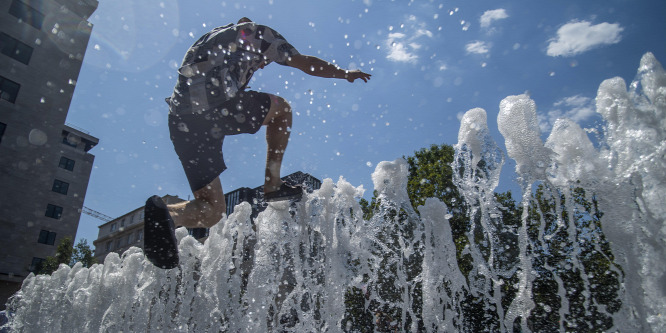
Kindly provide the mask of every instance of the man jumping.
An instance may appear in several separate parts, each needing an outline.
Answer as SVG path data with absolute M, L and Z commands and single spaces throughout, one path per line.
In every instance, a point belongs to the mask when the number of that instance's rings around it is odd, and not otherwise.
M 209 228 L 219 222 L 226 211 L 226 204 L 219 176 L 226 168 L 222 151 L 224 136 L 245 133 L 254 134 L 265 124 L 267 149 L 264 190 L 265 201 L 275 201 L 299 198 L 302 194 L 302 187 L 283 183 L 280 177 L 282 161 L 288 143 L 292 122 L 291 106 L 280 96 L 245 89 L 254 72 L 273 62 L 299 69 L 307 74 L 320 77 L 345 79 L 350 82 L 360 79 L 367 83 L 371 75 L 358 70 L 344 70 L 317 57 L 302 55 L 277 32 L 269 27 L 257 24 L 245 17 L 236 23 L 216 28 L 205 34 L 189 48 L 178 71 L 178 79 L 172 96 L 168 98 L 170 136 L 183 167 L 195 200 L 166 205 L 158 195 L 148 199 L 145 206 L 144 241 L 144 250 L 147 257 L 153 264 L 161 268 L 172 268 L 178 265 L 177 247 L 174 228 L 180 226 L 195 228 Z

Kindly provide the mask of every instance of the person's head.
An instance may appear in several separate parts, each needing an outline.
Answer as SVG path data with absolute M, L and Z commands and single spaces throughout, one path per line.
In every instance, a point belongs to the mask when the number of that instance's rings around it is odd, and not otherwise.
M 252 20 L 246 17 L 242 17 L 241 20 L 240 18 L 237 24 L 245 23 L 250 22 L 252 22 Z

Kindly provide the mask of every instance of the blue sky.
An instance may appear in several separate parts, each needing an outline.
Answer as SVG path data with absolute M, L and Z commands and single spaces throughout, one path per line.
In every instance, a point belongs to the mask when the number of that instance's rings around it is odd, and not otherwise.
M 250 89 L 278 94 L 289 100 L 295 113 L 291 139 L 283 166 L 283 175 L 299 170 L 336 181 L 341 175 L 355 186 L 363 185 L 369 198 L 372 194 L 371 174 L 378 162 L 409 155 L 432 144 L 456 144 L 462 113 L 477 107 L 487 110 L 490 132 L 501 148 L 505 143 L 495 125 L 500 101 L 507 96 L 528 92 L 536 102 L 544 138 L 557 117 L 569 117 L 586 128 L 599 128 L 600 117 L 594 112 L 594 101 L 599 84 L 606 79 L 619 76 L 630 82 L 634 77 L 642 54 L 652 51 L 660 62 L 666 61 L 666 2 L 660 0 L 546 1 L 385 1 L 374 0 L 316 1 L 176 1 L 102 0 L 91 18 L 94 27 L 67 121 L 101 139 L 99 145 L 90 151 L 96 158 L 85 202 L 86 206 L 115 218 L 141 206 L 151 194 L 171 194 L 186 198 L 192 194 L 168 136 L 165 98 L 171 94 L 178 67 L 187 48 L 204 32 L 246 16 L 283 34 L 301 53 L 314 55 L 347 68 L 359 68 L 374 75 L 368 84 L 311 77 L 297 70 L 274 64 L 255 74 Z M 221 177 L 224 190 L 262 185 L 265 156 L 264 129 L 257 134 L 227 137 L 223 148 L 228 169 Z M 82 214 L 77 238 L 96 239 L 100 221 Z M 520 191 L 514 180 L 514 161 L 506 160 L 498 191 Z

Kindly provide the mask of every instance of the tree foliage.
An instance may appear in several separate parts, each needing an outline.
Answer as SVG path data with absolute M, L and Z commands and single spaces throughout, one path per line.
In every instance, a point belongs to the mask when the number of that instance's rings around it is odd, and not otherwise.
M 424 204 L 427 198 L 437 198 L 441 200 L 454 212 L 459 213 L 463 211 L 461 196 L 453 182 L 453 170 L 451 166 L 455 153 L 452 146 L 443 144 L 444 145 L 432 145 L 428 148 L 424 148 L 405 158 L 409 166 L 409 172 L 407 188 L 411 204 L 415 209 Z
M 529 319 L 531 325 L 548 330 L 558 329 L 561 325 L 568 331 L 605 332 L 613 327 L 613 314 L 619 311 L 621 306 L 620 294 L 623 271 L 616 263 L 608 242 L 601 228 L 601 220 L 603 213 L 598 209 L 596 195 L 591 195 L 581 188 L 573 187 L 565 191 L 543 184 L 538 186 L 531 200 L 527 220 L 528 234 L 533 254 L 532 258 L 535 277 L 533 284 L 533 293 L 536 306 Z M 561 323 L 559 314 L 551 309 L 564 308 L 568 314 Z M 562 292 L 566 293 L 566 304 L 562 297 Z
M 428 148 L 424 148 L 415 152 L 413 156 L 404 157 L 408 164 L 408 179 L 407 190 L 411 205 L 418 213 L 418 207 L 424 204 L 427 198 L 438 198 L 446 204 L 452 214 L 454 219 L 458 216 L 464 215 L 464 202 L 457 188 L 453 182 L 453 171 L 451 164 L 454 158 L 454 150 L 452 146 L 444 144 L 438 145 L 433 144 Z M 373 215 L 379 204 L 377 200 L 377 192 L 375 191 L 370 202 L 362 198 L 360 202 L 364 212 L 364 217 L 367 221 Z
M 72 257 L 73 249 L 73 242 L 71 237 L 65 237 L 58 243 L 55 256 L 48 256 L 43 263 L 41 269 L 39 270 L 39 274 L 51 274 L 57 270 L 60 264 L 64 264 L 69 265 Z
M 528 211 L 523 215 L 524 204 L 517 204 L 510 192 L 494 193 L 494 201 L 500 213 L 491 216 L 487 223 L 493 223 L 491 239 L 484 233 L 489 232 L 479 223 L 482 217 L 476 203 L 468 203 L 455 184 L 452 166 L 455 156 L 453 147 L 446 145 L 430 145 L 405 158 L 409 167 L 407 190 L 412 207 L 416 210 L 430 197 L 437 198 L 447 205 L 452 238 L 455 244 L 458 267 L 470 286 L 483 286 L 488 277 L 479 273 L 478 266 L 485 266 L 502 280 L 499 306 L 506 312 L 517 295 L 521 263 L 519 259 L 519 242 L 526 244 L 527 258 L 532 268 L 531 295 L 535 305 L 526 320 L 530 328 L 536 331 L 579 330 L 599 332 L 613 328 L 613 316 L 621 307 L 620 295 L 623 276 L 622 268 L 617 265 L 601 227 L 602 212 L 598 210 L 596 195 L 574 186 L 567 189 L 552 188 L 543 184 L 537 187 L 525 207 Z M 474 293 L 466 290 L 458 304 L 460 331 L 500 331 L 500 318 L 495 307 L 489 304 L 483 291 Z M 357 309 L 351 312 L 354 324 L 368 323 L 370 315 L 365 293 L 350 289 L 347 300 Z M 376 191 L 370 201 L 362 199 L 360 203 L 366 220 L 382 214 L 382 203 Z M 520 239 L 518 230 L 524 225 L 527 230 L 527 239 Z M 414 265 L 411 273 L 419 275 L 420 269 Z M 494 251 L 488 251 L 490 242 L 496 242 Z M 519 329 L 517 321 L 507 324 Z M 480 254 L 473 258 L 472 251 Z
M 70 263 L 70 266 L 72 266 L 78 262 L 82 263 L 83 267 L 91 267 L 92 265 L 97 263 L 97 261 L 94 257 L 94 253 L 92 249 L 88 243 L 86 239 L 80 239 L 78 243 L 75 245 Z
M 51 274 L 59 268 L 61 264 L 72 266 L 78 262 L 81 262 L 84 267 L 89 267 L 98 262 L 93 256 L 93 252 L 86 239 L 81 239 L 74 247 L 73 244 L 72 238 L 68 236 L 61 239 L 57 246 L 56 255 L 47 257 L 38 271 L 38 274 Z

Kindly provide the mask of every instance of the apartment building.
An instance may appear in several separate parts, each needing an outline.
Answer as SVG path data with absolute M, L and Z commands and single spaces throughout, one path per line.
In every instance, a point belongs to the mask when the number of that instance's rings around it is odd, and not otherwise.
M 99 263 L 103 263 L 107 255 L 113 252 L 121 254 L 126 250 L 133 246 L 143 248 L 144 206 L 133 210 L 121 216 L 99 226 L 98 238 L 92 243 L 95 247 L 94 256 Z M 167 195 L 162 197 L 166 204 L 171 204 L 181 202 L 185 200 L 175 196 Z
M 75 238 L 94 158 L 89 152 L 99 141 L 91 134 L 65 122 L 92 29 L 88 19 L 97 7 L 97 0 L 5 0 L 0 2 L 0 181 L 3 189 L 0 199 L 0 232 L 3 236 L 3 249 L 0 253 L 0 309 L 4 309 L 7 298 L 19 289 L 23 280 L 31 271 L 35 271 L 46 257 L 54 255 L 59 241 L 65 237 Z

